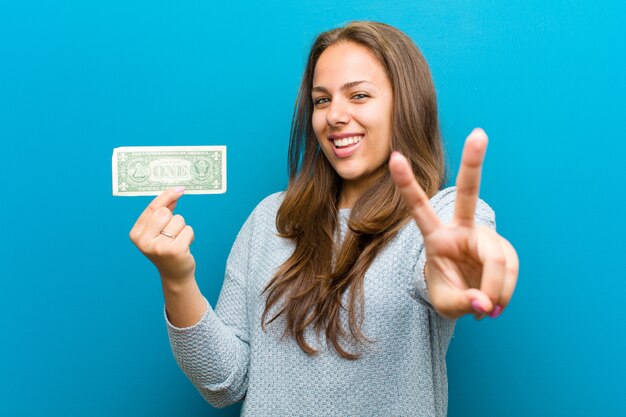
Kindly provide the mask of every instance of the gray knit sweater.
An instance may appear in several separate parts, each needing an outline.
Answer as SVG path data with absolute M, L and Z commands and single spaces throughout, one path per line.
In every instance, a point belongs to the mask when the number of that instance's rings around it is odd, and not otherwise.
M 378 255 L 367 271 L 364 282 L 365 310 L 362 332 L 375 343 L 360 345 L 361 359 L 352 362 L 342 358 L 310 329 L 305 334 L 307 342 L 321 352 L 316 356 L 307 356 L 292 338 L 280 339 L 285 323 L 279 319 L 267 327 L 267 334 L 261 330 L 261 316 L 265 307 L 265 300 L 261 293 L 278 268 L 293 252 L 293 243 L 277 236 L 275 221 L 277 211 L 284 197 L 281 192 L 266 198 L 256 207 L 239 232 L 227 262 L 224 282 L 215 310 L 210 307 L 198 323 L 188 328 L 176 328 L 165 317 L 172 350 L 179 366 L 207 401 L 218 409 L 243 400 L 241 416 L 445 416 L 447 412 L 448 386 L 445 356 L 456 323 L 440 315 L 431 307 L 423 274 L 425 255 L 421 233 L 413 221 L 403 227 Z M 454 211 L 455 191 L 453 187 L 441 191 L 431 199 L 431 204 L 444 222 L 450 221 Z M 476 222 L 495 228 L 495 213 L 480 199 L 476 211 Z M 340 210 L 341 237 L 345 233 L 349 209 Z M 358 345 L 342 344 L 352 353 Z M 348 330 L 345 311 L 341 321 Z M 269 319 L 278 310 L 275 306 L 270 312 Z

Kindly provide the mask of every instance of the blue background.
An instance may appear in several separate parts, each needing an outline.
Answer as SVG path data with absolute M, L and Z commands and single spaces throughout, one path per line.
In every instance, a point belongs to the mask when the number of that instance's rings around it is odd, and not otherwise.
M 431 67 L 438 94 L 441 122 L 454 181 L 464 137 L 477 125 L 491 136 L 480 195 L 496 209 L 500 233 L 514 242 L 523 264 L 513 302 L 498 320 L 460 319 L 448 356 L 451 416 L 626 416 L 623 403 L 625 364 L 624 183 L 622 164 L 626 140 L 624 124 L 626 7 L 618 1 L 432 1 L 394 0 L 289 2 L 119 1 L 4 1 L 0 6 L 0 138 L 2 142 L 0 226 L 2 300 L 0 416 L 236 416 L 240 406 L 217 411 L 205 402 L 177 367 L 169 348 L 162 312 L 163 301 L 155 268 L 132 246 L 127 233 L 150 197 L 120 198 L 111 196 L 111 153 L 119 145 L 228 145 L 228 192 L 220 196 L 184 196 L 178 208 L 197 232 L 194 247 L 199 285 L 213 306 L 221 288 L 225 261 L 236 234 L 248 214 L 263 197 L 286 186 L 286 156 L 291 113 L 308 47 L 316 33 L 356 19 L 383 20 L 407 32 L 420 46 Z

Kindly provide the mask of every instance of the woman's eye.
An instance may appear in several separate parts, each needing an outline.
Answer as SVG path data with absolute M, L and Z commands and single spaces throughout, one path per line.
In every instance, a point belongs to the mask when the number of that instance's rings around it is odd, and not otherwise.
M 328 102 L 328 98 L 324 97 L 322 97 L 313 100 L 315 106 L 316 105 L 324 104 Z
M 364 93 L 357 93 L 352 96 L 353 99 L 361 100 L 362 99 L 369 97 L 369 95 Z

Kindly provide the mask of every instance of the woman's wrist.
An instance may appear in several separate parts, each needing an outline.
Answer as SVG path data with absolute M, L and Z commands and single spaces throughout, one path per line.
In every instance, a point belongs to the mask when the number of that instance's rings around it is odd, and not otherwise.
M 197 289 L 197 285 L 194 274 L 189 275 L 189 276 L 182 279 L 180 278 L 171 278 L 161 274 L 161 280 L 163 291 L 176 295 L 184 293 L 189 291 L 189 289 L 196 287 Z
M 189 279 L 181 282 L 169 282 L 164 278 L 162 283 L 165 302 L 165 306 L 169 321 L 174 326 L 182 328 L 192 326 L 199 322 L 202 317 L 206 312 L 207 308 L 206 302 L 193 276 Z

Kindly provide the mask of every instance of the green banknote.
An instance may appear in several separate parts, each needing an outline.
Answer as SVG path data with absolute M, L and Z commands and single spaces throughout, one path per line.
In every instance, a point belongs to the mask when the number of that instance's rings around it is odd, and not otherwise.
M 186 194 L 217 194 L 226 192 L 226 146 L 166 146 L 162 147 L 122 147 L 113 149 L 112 167 L 113 189 L 113 196 L 143 196 L 158 195 L 163 191 L 174 187 L 183 186 Z

